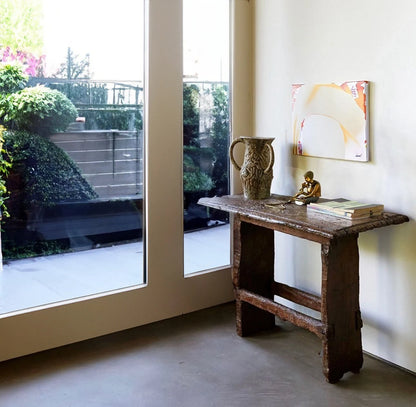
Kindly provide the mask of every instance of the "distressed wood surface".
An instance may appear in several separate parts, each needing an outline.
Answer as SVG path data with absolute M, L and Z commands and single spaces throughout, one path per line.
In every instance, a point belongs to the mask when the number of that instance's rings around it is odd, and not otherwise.
M 236 319 L 237 333 L 241 336 L 252 335 L 262 330 L 274 328 L 274 315 L 315 333 L 322 341 L 322 362 L 324 375 L 329 383 L 337 383 L 347 371 L 358 373 L 363 363 L 361 336 L 362 323 L 359 304 L 359 266 L 358 237 L 360 232 L 395 224 L 405 223 L 409 220 L 407 216 L 391 213 L 384 213 L 379 216 L 353 221 L 308 211 L 306 207 L 293 204 L 285 204 L 289 197 L 275 195 L 266 200 L 247 200 L 240 196 L 230 196 L 211 198 L 202 198 L 199 203 L 206 206 L 234 213 L 233 281 L 236 299 Z M 317 295 L 274 281 L 274 230 L 320 243 L 322 267 L 321 296 Z M 321 320 L 317 319 L 283 305 L 274 300 L 275 296 L 281 297 L 321 313 Z
M 361 333 L 362 325 L 359 302 L 359 267 L 358 234 L 332 240 L 330 245 L 322 245 L 321 250 L 322 265 L 321 312 L 322 322 L 327 325 L 333 327 L 334 334 L 323 339 L 323 372 L 329 383 L 335 383 L 348 371 L 358 373 L 363 363 Z
M 201 198 L 198 202 L 202 205 L 225 211 L 232 213 L 237 213 L 253 222 L 268 228 L 272 228 L 278 231 L 321 243 L 325 243 L 330 239 L 358 233 L 390 225 L 403 223 L 409 221 L 408 217 L 404 215 L 386 212 L 379 216 L 364 219 L 352 220 L 345 219 L 306 210 L 306 206 L 301 206 L 294 204 L 285 204 L 289 198 L 288 196 L 272 195 L 270 199 L 260 200 L 247 200 L 241 195 L 230 196 L 207 198 Z M 286 209 L 281 208 L 279 203 L 283 203 Z M 271 203 L 274 207 L 268 207 Z
M 317 319 L 283 305 L 244 289 L 236 290 L 236 300 L 244 301 L 258 308 L 266 311 L 272 315 L 276 315 L 281 319 L 290 322 L 299 327 L 306 329 L 315 334 L 322 339 L 332 335 L 332 326 L 325 323 Z
M 264 228 L 248 223 L 242 222 L 237 214 L 234 220 L 233 278 L 233 282 L 236 293 L 236 323 L 237 333 L 241 336 L 245 336 L 254 334 L 260 331 L 273 328 L 275 324 L 274 315 L 263 309 L 240 299 L 237 292 L 240 288 L 244 288 L 272 301 L 273 297 L 272 286 L 274 279 L 274 234 L 273 230 Z
M 308 308 L 321 312 L 321 297 L 287 285 L 277 282 L 273 282 L 273 294 L 286 299 L 297 304 L 302 305 Z

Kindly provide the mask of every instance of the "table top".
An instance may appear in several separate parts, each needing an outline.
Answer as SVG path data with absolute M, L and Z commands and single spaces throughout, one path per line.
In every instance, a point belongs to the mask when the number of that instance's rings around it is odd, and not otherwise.
M 394 213 L 386 212 L 380 215 L 362 219 L 350 220 L 309 210 L 305 205 L 301 206 L 291 203 L 287 203 L 290 197 L 289 196 L 273 195 L 268 199 L 260 200 L 252 200 L 246 199 L 241 195 L 227 195 L 227 196 L 208 198 L 201 198 L 198 203 L 202 205 L 236 214 L 273 229 L 279 231 L 321 242 L 327 240 L 354 234 L 390 225 L 399 224 L 410 221 L 408 217 L 404 215 Z

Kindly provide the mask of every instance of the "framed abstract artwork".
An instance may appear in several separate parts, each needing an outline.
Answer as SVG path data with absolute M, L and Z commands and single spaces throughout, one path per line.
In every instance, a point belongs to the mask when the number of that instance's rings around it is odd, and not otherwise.
M 313 84 L 298 84 L 292 85 L 292 104 L 293 146 L 294 154 L 299 155 L 358 161 L 369 161 L 368 93 L 369 81 L 350 81 L 345 83 Z

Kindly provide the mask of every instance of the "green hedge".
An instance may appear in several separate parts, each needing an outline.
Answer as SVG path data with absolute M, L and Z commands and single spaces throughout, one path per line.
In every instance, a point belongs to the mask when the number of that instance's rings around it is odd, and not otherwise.
M 45 206 L 50 206 L 57 202 L 68 201 L 86 200 L 97 198 L 97 194 L 82 175 L 77 165 L 65 152 L 47 139 L 37 134 L 23 131 L 9 131 L 4 134 L 5 146 L 13 159 L 13 166 L 10 172 L 19 171 L 24 184 L 22 200 L 28 205 L 35 204 Z

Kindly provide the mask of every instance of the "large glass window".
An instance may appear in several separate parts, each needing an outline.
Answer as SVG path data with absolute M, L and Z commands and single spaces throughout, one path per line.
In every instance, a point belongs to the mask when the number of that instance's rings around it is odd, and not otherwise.
M 13 306 L 16 312 L 7 313 L 3 307 L 0 316 L 0 361 L 168 318 L 229 301 L 233 298 L 229 268 L 225 267 L 190 278 L 184 278 L 182 253 L 183 247 L 183 194 L 180 188 L 183 178 L 182 98 L 183 94 L 183 0 L 121 0 L 115 3 L 89 0 L 67 2 L 54 0 L 47 2 L 55 14 L 53 34 L 62 44 L 60 61 L 65 60 L 69 46 L 74 54 L 82 55 L 89 54 L 91 78 L 104 82 L 116 82 L 112 88 L 130 81 L 140 81 L 140 74 L 123 78 L 100 77 L 92 62 L 96 57 L 91 49 L 98 46 L 106 50 L 105 64 L 116 66 L 113 72 L 122 72 L 135 66 L 135 57 L 140 58 L 142 26 L 141 4 L 145 4 L 145 107 L 143 116 L 145 135 L 145 220 L 146 226 L 142 233 L 145 237 L 146 285 L 137 285 L 143 278 L 140 232 L 129 240 L 122 240 L 118 243 L 98 242 L 95 248 L 87 247 L 83 250 L 73 249 L 58 253 L 66 262 L 53 265 L 54 256 L 44 251 L 42 256 L 22 258 L 22 267 L 16 267 L 19 260 L 5 260 L 5 271 L 0 273 L 0 299 L 4 304 L 20 298 Z M 239 114 L 247 111 L 246 91 L 238 98 L 239 90 L 249 85 L 251 79 L 246 69 L 250 61 L 245 47 L 250 41 L 250 5 L 247 1 L 232 1 L 234 46 L 239 64 L 233 64 L 233 79 L 238 85 L 233 93 L 233 114 L 237 114 L 236 127 L 247 128 L 250 118 L 249 114 Z M 5 32 L 16 33 L 25 20 L 35 25 L 36 19 L 32 12 L 28 17 L 21 13 L 7 31 L 1 17 L 0 43 L 5 44 Z M 38 3 L 42 0 L 1 0 L 0 13 L 15 7 L 25 10 L 25 5 Z M 134 246 L 133 258 L 126 253 L 110 252 L 105 262 L 98 256 L 101 248 L 117 249 L 128 246 L 130 241 Z M 125 94 L 104 104 L 118 110 L 124 97 L 124 107 L 128 107 Z M 68 41 L 78 36 L 77 30 L 83 33 L 81 45 L 89 43 L 88 49 L 75 47 L 75 41 Z M 35 294 L 41 299 L 36 304 L 51 304 L 32 309 Z M 89 119 L 85 113 L 85 121 L 76 122 L 75 127 L 88 125 Z M 129 274 L 131 279 L 120 284 L 115 282 Z M 111 223 L 94 211 L 103 225 Z M 68 188 L 69 182 L 62 182 L 56 190 Z M 101 18 L 105 9 L 112 17 L 106 20 Z M 53 78 L 55 83 L 69 81 L 65 78 Z M 102 110 L 102 102 L 90 108 Z M 111 202 L 114 198 L 93 198 Z M 69 224 L 75 223 L 76 218 L 69 218 Z M 117 126 L 106 130 L 123 130 Z M 209 250 L 213 252 L 214 246 L 205 245 Z M 134 7 L 126 11 L 126 3 Z M 43 55 L 44 50 L 35 55 Z
M 120 0 L 116 3 L 88 0 L 65 2 L 53 0 L 30 0 L 26 1 L 4 0 L 0 6 L 2 29 L 0 36 L 0 120 L 4 142 L 3 157 L 12 163 L 4 180 L 8 199 L 4 201 L 2 231 L 3 271 L 0 275 L 0 314 L 145 283 L 143 259 L 143 60 L 144 7 L 143 0 Z
M 229 108 L 229 0 L 183 0 L 183 35 L 184 73 L 183 96 L 183 136 L 184 141 L 183 162 L 184 222 L 184 234 L 185 275 L 230 264 L 230 238 L 228 216 L 223 212 L 210 209 L 198 205 L 198 199 L 205 196 L 224 195 L 229 193 L 229 169 L 228 150 L 230 137 Z

